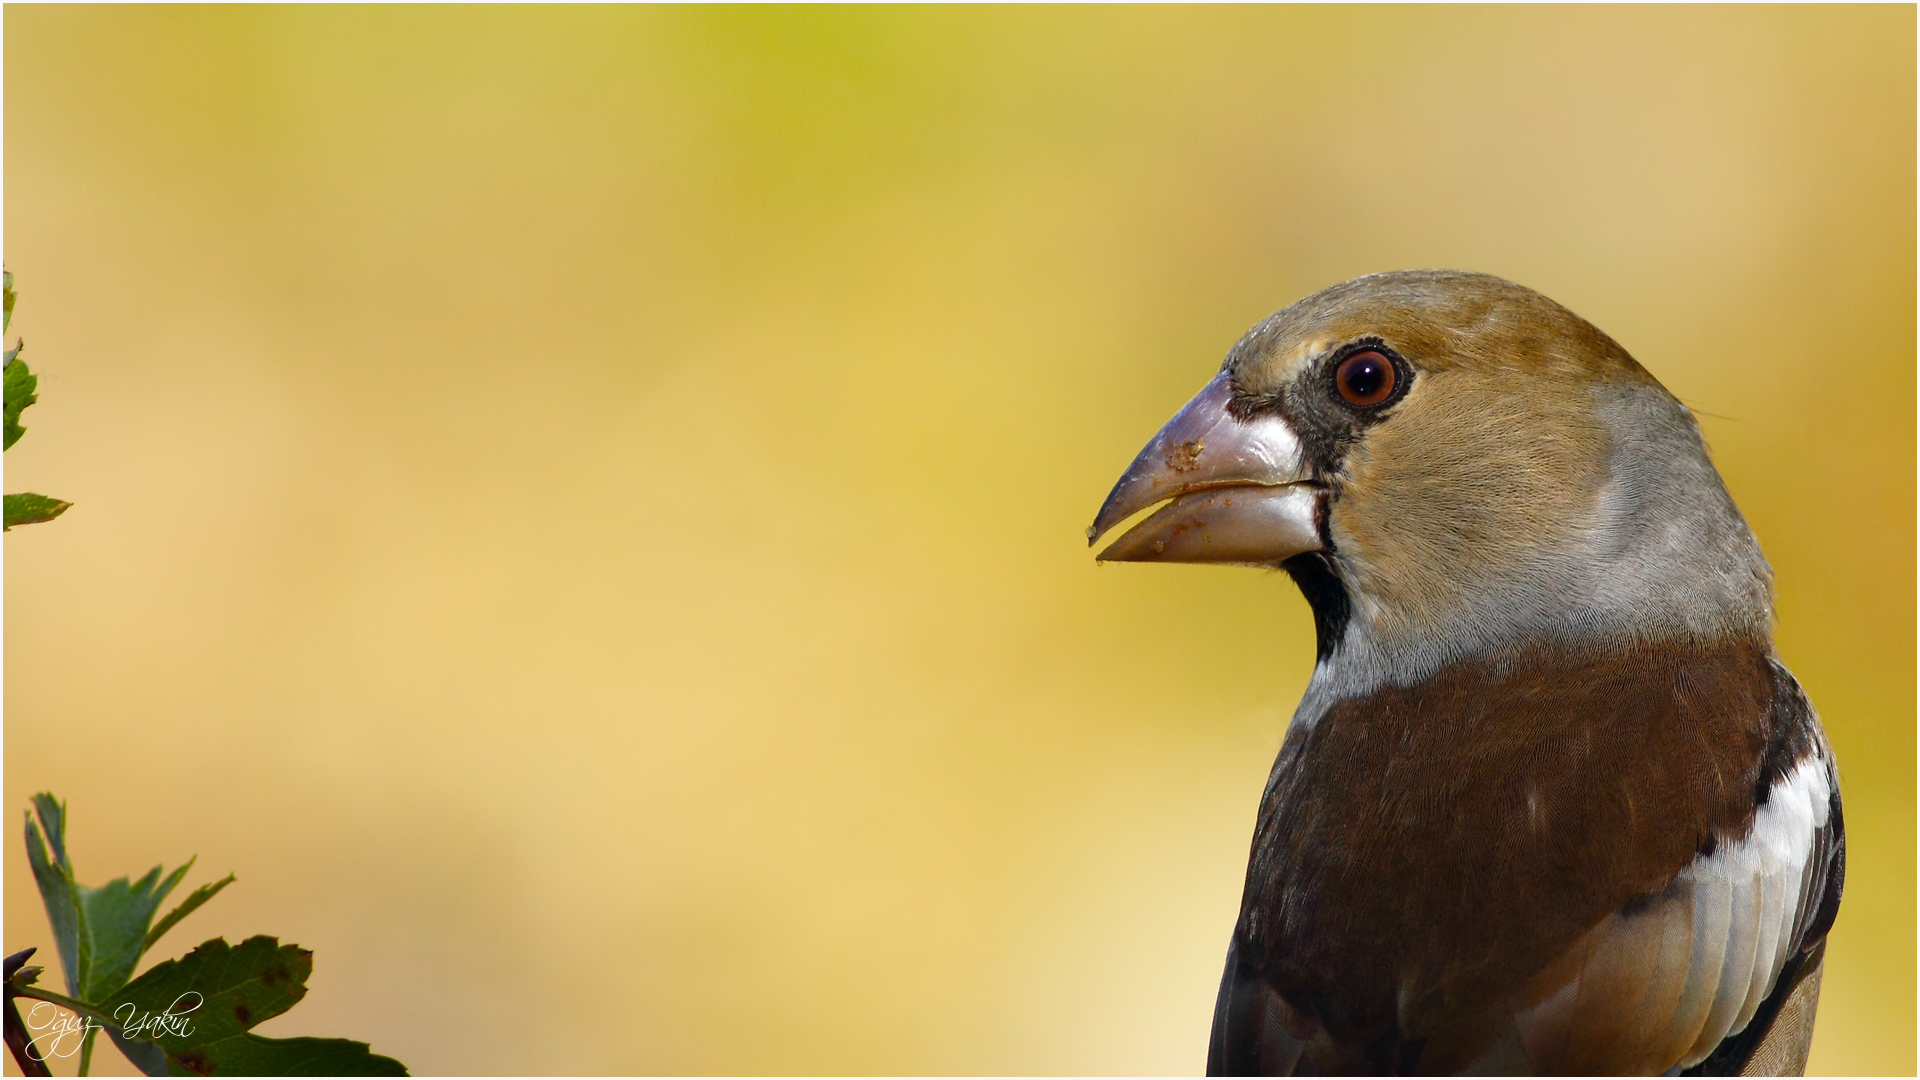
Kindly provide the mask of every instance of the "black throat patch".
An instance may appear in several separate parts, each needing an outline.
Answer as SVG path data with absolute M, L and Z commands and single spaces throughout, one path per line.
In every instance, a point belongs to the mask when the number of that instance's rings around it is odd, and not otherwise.
M 1345 586 L 1335 573 L 1326 552 L 1316 551 L 1294 556 L 1282 563 L 1282 567 L 1298 586 L 1313 611 L 1316 633 L 1316 660 L 1323 663 L 1334 653 L 1345 634 L 1352 613 L 1351 601 Z

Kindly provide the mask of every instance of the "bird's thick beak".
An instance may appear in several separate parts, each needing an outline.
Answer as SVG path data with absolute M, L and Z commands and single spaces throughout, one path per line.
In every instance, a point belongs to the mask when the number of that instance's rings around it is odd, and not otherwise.
M 1096 557 L 1100 561 L 1150 561 L 1275 566 L 1296 555 L 1322 549 L 1318 520 L 1324 489 L 1311 483 L 1297 435 L 1279 416 L 1268 414 L 1241 421 L 1227 410 L 1232 391 L 1226 372 L 1219 374 L 1157 433 L 1116 484 L 1087 533 L 1090 546 L 1124 519 L 1165 499 L 1173 501 L 1128 531 Z

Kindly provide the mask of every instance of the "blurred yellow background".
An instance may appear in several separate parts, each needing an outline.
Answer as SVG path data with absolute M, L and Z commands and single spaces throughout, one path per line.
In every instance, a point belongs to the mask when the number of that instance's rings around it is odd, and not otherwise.
M 83 881 L 200 855 L 194 882 L 235 871 L 240 882 L 165 943 L 270 932 L 317 950 L 311 996 L 265 1033 L 355 1036 L 425 1072 L 1197 1072 L 1262 782 L 1312 663 L 1308 610 L 1282 574 L 1093 564 L 1081 532 L 1118 473 L 1253 321 L 1317 288 L 1372 270 L 1440 266 L 1489 270 L 1539 289 L 1599 324 L 1692 406 L 1779 576 L 1780 648 L 1822 712 L 1842 767 L 1850 847 L 1847 899 L 1831 942 L 1814 1071 L 1911 1074 L 1915 1066 L 1915 15 L 1912 7 L 1712 9 L 5 8 L 5 253 L 40 390 L 6 483 L 75 501 L 66 518 L 6 537 L 5 797 L 16 813 L 42 788 L 66 797 Z M 4 855 L 6 948 L 50 940 L 13 830 Z

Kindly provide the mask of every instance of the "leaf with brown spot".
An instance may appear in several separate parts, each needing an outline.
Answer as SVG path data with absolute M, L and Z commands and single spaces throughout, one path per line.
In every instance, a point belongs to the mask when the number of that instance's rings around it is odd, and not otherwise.
M 170 1059 L 176 1064 L 176 1075 L 182 1072 L 203 1076 L 404 1076 L 410 1074 L 398 1060 L 371 1053 L 368 1044 L 346 1039 L 306 1037 L 275 1039 L 247 1033 L 202 1046 Z
M 305 981 L 311 972 L 311 953 L 294 945 L 282 945 L 273 937 L 255 936 L 234 947 L 221 938 L 208 941 L 178 960 L 163 961 L 102 1003 L 106 1010 L 131 1029 L 129 1037 L 153 1043 L 176 1058 L 184 1051 L 245 1033 L 252 1027 L 293 1007 L 306 993 Z M 183 1017 L 179 1024 L 138 1027 L 142 1017 Z
M 407 1075 L 403 1064 L 371 1052 L 367 1044 L 344 1039 L 318 1038 L 271 1039 L 251 1034 L 250 1028 L 285 1011 L 304 997 L 313 965 L 310 951 L 258 935 L 233 947 L 221 938 L 208 941 L 180 959 L 161 963 L 112 997 L 104 1007 L 131 1028 L 126 1042 L 162 1050 L 174 1075 Z M 182 1024 L 139 1027 L 141 1018 L 167 1015 L 170 1011 L 186 1021 Z

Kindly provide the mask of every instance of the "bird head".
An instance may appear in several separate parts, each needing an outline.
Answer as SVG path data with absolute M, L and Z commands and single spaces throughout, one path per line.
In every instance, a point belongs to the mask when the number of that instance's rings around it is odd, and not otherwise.
M 1165 503 L 1099 554 L 1100 561 L 1213 563 L 1285 568 L 1299 583 L 1316 612 L 1322 663 L 1343 657 L 1362 683 L 1409 682 L 1447 661 L 1514 641 L 1765 635 L 1770 627 L 1770 571 L 1708 457 L 1692 415 L 1609 336 L 1537 292 L 1491 276 L 1452 270 L 1376 274 L 1331 287 L 1281 310 L 1254 327 L 1230 351 L 1219 373 L 1153 437 L 1117 483 L 1088 531 L 1090 544 L 1139 511 Z

